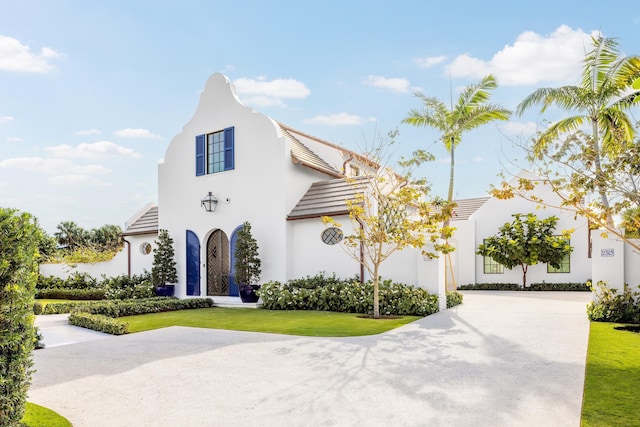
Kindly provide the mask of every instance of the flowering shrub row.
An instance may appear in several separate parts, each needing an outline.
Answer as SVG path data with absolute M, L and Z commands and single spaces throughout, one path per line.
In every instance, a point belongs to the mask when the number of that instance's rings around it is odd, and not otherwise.
M 529 291 L 590 291 L 588 284 L 583 282 L 577 283 L 553 283 L 541 282 L 539 283 L 533 283 L 525 288 L 523 289 L 522 284 L 510 283 L 484 283 L 470 284 L 458 286 L 458 290 L 488 290 Z
M 600 281 L 593 287 L 596 293 L 595 299 L 587 305 L 587 310 L 588 318 L 593 321 L 627 323 L 640 323 L 640 292 L 632 290 L 626 283 L 623 290 L 620 294 L 617 289 L 609 289 L 604 282 Z
M 370 281 L 363 284 L 355 278 L 345 280 L 319 275 L 303 279 L 292 280 L 284 284 L 276 281 L 263 284 L 258 292 L 262 299 L 264 308 L 274 310 L 312 310 L 359 313 L 367 314 L 373 312 L 373 283 Z M 426 290 L 385 280 L 379 284 L 380 313 L 386 315 L 413 315 L 426 316 L 438 311 L 438 296 L 429 294 Z M 455 305 L 460 303 L 463 295 L 455 293 L 447 297 L 448 303 Z

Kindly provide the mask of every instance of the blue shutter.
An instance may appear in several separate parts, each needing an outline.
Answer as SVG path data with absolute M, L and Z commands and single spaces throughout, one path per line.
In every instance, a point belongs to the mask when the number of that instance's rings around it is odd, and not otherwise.
M 195 136 L 196 138 L 196 176 L 200 176 L 205 174 L 205 134 Z
M 231 127 L 224 129 L 224 170 L 230 170 L 234 169 L 234 127 Z
M 186 277 L 187 275 L 186 294 L 189 296 L 200 296 L 200 243 L 196 234 L 190 230 L 186 230 Z

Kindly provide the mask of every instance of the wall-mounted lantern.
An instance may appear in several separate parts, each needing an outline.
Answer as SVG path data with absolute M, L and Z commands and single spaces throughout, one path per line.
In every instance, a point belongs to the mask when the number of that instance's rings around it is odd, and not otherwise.
M 210 212 L 214 212 L 216 209 L 218 203 L 218 199 L 214 196 L 213 197 L 212 192 L 208 192 L 208 193 L 201 201 L 201 206 L 204 207 L 205 211 Z

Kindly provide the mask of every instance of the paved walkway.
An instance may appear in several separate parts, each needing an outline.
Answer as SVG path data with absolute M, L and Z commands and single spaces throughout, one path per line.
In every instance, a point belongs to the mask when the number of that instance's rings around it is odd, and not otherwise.
M 51 408 L 68 417 L 75 427 L 92 426 L 502 426 L 579 426 L 589 323 L 584 312 L 591 295 L 584 293 L 500 292 L 465 292 L 464 304 L 384 334 L 349 338 L 318 338 L 177 327 L 117 337 L 110 337 L 35 351 L 35 372 L 28 400 Z M 49 332 L 44 327 L 45 342 Z

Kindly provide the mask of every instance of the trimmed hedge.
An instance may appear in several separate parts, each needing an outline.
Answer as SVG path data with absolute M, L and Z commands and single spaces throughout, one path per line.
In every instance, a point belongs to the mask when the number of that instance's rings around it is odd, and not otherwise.
M 458 290 L 494 290 L 517 291 L 583 291 L 587 292 L 591 290 L 587 283 L 552 283 L 542 282 L 540 283 L 533 283 L 529 286 L 523 289 L 521 284 L 511 283 L 486 283 L 470 284 L 458 286 Z
M 102 301 L 75 307 L 72 313 L 79 312 L 83 312 L 93 314 L 98 314 L 113 318 L 142 314 L 180 310 L 185 309 L 206 308 L 214 306 L 212 298 L 197 298 L 183 299 L 160 297 L 155 298 L 143 299 L 124 300 Z
M 105 299 L 105 292 L 100 289 L 80 289 L 58 288 L 49 288 L 37 291 L 36 298 L 41 299 L 56 299 L 79 300 L 101 300 Z
M 83 305 L 92 304 L 101 301 L 85 301 L 52 303 L 44 304 L 40 302 L 36 301 L 33 306 L 34 314 L 38 315 L 61 314 L 69 313 L 75 308 Z
M 263 308 L 273 310 L 310 310 L 344 312 L 369 314 L 373 311 L 373 283 L 369 282 L 362 284 L 357 278 L 342 280 L 333 277 L 324 277 L 322 274 L 302 279 L 291 280 L 285 284 L 275 281 L 264 283 L 257 292 L 263 301 Z M 379 284 L 380 313 L 384 315 L 414 315 L 425 316 L 438 312 L 438 296 L 429 294 L 426 290 L 385 280 Z M 463 295 L 453 292 L 451 298 L 447 297 L 447 305 L 451 301 L 452 306 L 460 303 Z
M 73 325 L 114 335 L 118 335 L 127 334 L 129 331 L 129 323 L 103 315 L 76 311 L 70 314 L 69 319 L 69 323 Z

